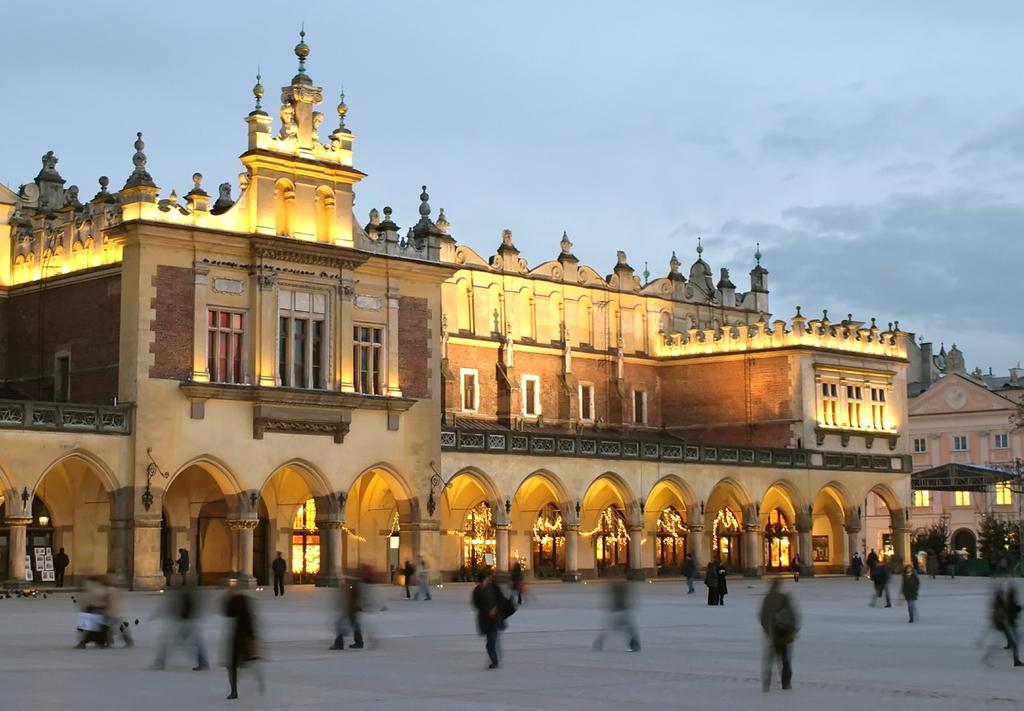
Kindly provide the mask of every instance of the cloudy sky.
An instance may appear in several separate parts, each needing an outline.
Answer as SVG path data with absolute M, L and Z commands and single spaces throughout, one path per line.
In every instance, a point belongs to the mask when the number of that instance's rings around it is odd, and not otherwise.
M 144 131 L 150 171 L 163 190 L 187 191 L 193 171 L 203 172 L 208 189 L 225 180 L 237 181 L 256 66 L 261 66 L 270 110 L 297 67 L 292 53 L 300 22 L 306 22 L 310 75 L 326 90 L 328 123 L 342 83 L 350 110 L 348 124 L 357 134 L 355 164 L 370 175 L 357 189 L 357 217 L 390 203 L 403 227 L 414 222 L 420 184 L 428 184 L 433 208 L 445 207 L 456 238 L 489 256 L 507 227 L 530 264 L 554 257 L 564 228 L 581 259 L 607 274 L 622 248 L 638 271 L 664 275 L 672 249 L 688 266 L 699 234 L 712 267 L 728 266 L 741 290 L 760 240 L 776 315 L 788 318 L 799 303 L 805 312 L 899 320 L 903 329 L 965 349 L 968 365 L 1004 371 L 1024 357 L 1018 276 L 1024 268 L 1024 59 L 1021 49 L 1024 4 L 1013 2 L 641 2 L 303 2 L 222 2 L 206 4 L 104 3 L 20 4 L 4 11 L 0 180 L 14 187 L 35 177 L 44 151 L 55 150 L 63 176 L 90 196 L 101 173 L 118 186 L 130 171 L 134 131 Z

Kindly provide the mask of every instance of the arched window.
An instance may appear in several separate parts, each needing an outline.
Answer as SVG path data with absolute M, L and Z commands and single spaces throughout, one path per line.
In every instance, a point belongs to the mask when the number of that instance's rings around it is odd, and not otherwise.
M 685 555 L 688 529 L 679 511 L 670 505 L 662 511 L 657 522 L 656 553 L 656 560 L 659 574 L 667 574 L 675 572 L 682 566 Z
M 718 511 L 712 526 L 712 554 L 718 557 L 721 563 L 730 570 L 738 570 L 741 564 L 741 527 L 735 514 L 730 508 L 726 507 Z
M 333 241 L 333 230 L 335 219 L 335 196 L 333 191 L 329 187 L 321 186 L 317 190 L 315 212 L 316 210 L 316 229 L 317 241 L 324 242 L 329 242 Z
M 316 524 L 316 507 L 315 500 L 311 498 L 298 508 L 293 519 L 292 534 L 292 558 L 290 568 L 296 583 L 302 583 L 311 582 L 320 571 L 320 545 L 319 534 Z
M 553 504 L 549 503 L 539 511 L 533 527 L 533 569 L 538 576 L 545 577 L 551 577 L 564 571 L 565 565 L 565 545 L 564 522 L 559 509 Z
M 619 573 L 628 565 L 629 555 L 629 535 L 622 512 L 614 505 L 603 510 L 596 528 L 593 533 L 595 540 L 595 559 L 599 575 L 611 575 Z
M 276 182 L 275 191 L 275 230 L 278 235 L 289 237 L 293 235 L 293 223 L 294 205 L 296 197 L 294 185 L 289 181 L 282 179 Z
M 494 567 L 496 544 L 496 535 L 491 507 L 486 501 L 482 501 L 467 512 L 464 522 L 463 533 L 463 564 L 474 571 Z
M 780 508 L 775 508 L 769 513 L 767 522 L 764 527 L 764 557 L 766 569 L 787 570 L 791 561 L 792 537 L 792 529 L 788 520 Z

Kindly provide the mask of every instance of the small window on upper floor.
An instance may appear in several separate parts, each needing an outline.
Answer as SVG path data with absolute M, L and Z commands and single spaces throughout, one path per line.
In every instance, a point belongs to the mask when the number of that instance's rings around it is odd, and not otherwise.
M 353 381 L 356 392 L 369 395 L 383 395 L 384 328 L 378 326 L 366 325 L 355 325 L 353 329 Z
M 464 369 L 460 369 L 461 389 L 461 407 L 463 412 L 477 412 L 479 408 L 479 400 L 478 371 L 474 369 Z
M 926 490 L 915 490 L 913 493 L 913 505 L 916 507 L 930 507 L 931 503 L 931 492 Z
M 207 364 L 210 382 L 238 384 L 243 383 L 243 368 L 245 315 L 239 312 L 217 309 L 208 309 Z
M 995 433 L 994 438 L 993 447 L 996 449 L 1007 449 L 1009 446 L 1008 433 Z
M 965 435 L 955 435 L 952 437 L 953 443 L 953 451 L 968 451 L 968 437 Z
M 67 402 L 70 397 L 70 353 L 61 353 L 55 356 L 54 379 L 54 399 L 58 402 Z
M 633 390 L 633 422 L 636 424 L 645 424 L 648 422 L 647 401 L 647 395 L 646 391 L 640 390 Z
M 529 417 L 535 417 L 541 415 L 540 388 L 540 380 L 539 376 L 533 375 L 524 375 L 522 378 L 522 415 Z
M 927 438 L 913 438 L 913 453 L 923 453 L 927 452 Z
M 971 491 L 954 491 L 954 505 L 960 507 L 971 506 Z
M 595 419 L 594 410 L 594 385 L 590 383 L 581 383 L 578 388 L 579 398 L 579 418 L 584 421 L 592 421 Z
M 1013 503 L 1012 498 L 1012 490 L 1009 482 L 1004 481 L 996 483 L 995 494 L 995 501 L 996 505 L 1010 505 Z

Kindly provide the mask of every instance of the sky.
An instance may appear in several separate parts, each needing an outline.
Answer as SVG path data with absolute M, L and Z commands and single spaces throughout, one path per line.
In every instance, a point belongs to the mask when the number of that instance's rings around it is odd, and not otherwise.
M 556 256 L 565 229 L 580 260 L 607 275 L 620 248 L 638 273 L 664 276 L 673 249 L 687 270 L 700 235 L 711 268 L 728 267 L 737 286 L 746 291 L 758 241 L 768 270 L 772 314 L 788 320 L 800 304 L 804 314 L 898 321 L 902 329 L 964 351 L 968 366 L 1004 373 L 1024 357 L 1018 278 L 1024 262 L 1024 52 L 1020 51 L 1024 4 L 1015 2 L 688 2 L 268 2 L 223 0 L 205 5 L 103 2 L 19 3 L 5 9 L 0 86 L 7 107 L 0 116 L 0 181 L 14 188 L 35 178 L 46 150 L 55 150 L 63 177 L 91 196 L 101 173 L 119 187 L 130 172 L 134 133 L 144 132 L 149 171 L 163 192 L 189 190 L 192 172 L 204 173 L 207 190 L 237 179 L 257 66 L 262 72 L 267 112 L 276 115 L 279 91 L 297 70 L 293 49 L 304 21 L 311 52 L 306 70 L 324 90 L 325 128 L 332 128 L 337 94 L 344 87 L 355 144 L 355 166 L 369 175 L 356 189 L 356 217 L 365 224 L 370 208 L 391 205 L 400 227 L 415 223 L 420 185 L 427 184 L 434 210 L 444 206 L 455 239 L 489 257 L 506 227 L 531 267 Z

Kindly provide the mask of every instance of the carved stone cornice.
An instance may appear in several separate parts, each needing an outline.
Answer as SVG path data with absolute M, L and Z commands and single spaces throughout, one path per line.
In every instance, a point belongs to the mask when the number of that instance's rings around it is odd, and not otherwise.
M 188 399 L 203 400 L 209 399 L 243 401 L 270 405 L 297 406 L 336 410 L 340 408 L 348 409 L 386 410 L 399 413 L 407 411 L 418 401 L 410 398 L 371 396 L 348 392 L 305 390 L 256 386 L 245 386 L 210 383 L 181 382 L 179 388 Z
M 9 516 L 5 518 L 6 525 L 12 527 L 28 526 L 33 520 L 33 516 Z
M 228 528 L 234 531 L 253 530 L 257 527 L 259 523 L 258 519 L 227 519 L 226 522 Z
M 371 255 L 354 249 L 322 243 L 301 241 L 282 237 L 252 237 L 249 242 L 254 256 L 262 260 L 273 260 L 346 270 L 354 270 L 366 262 Z

